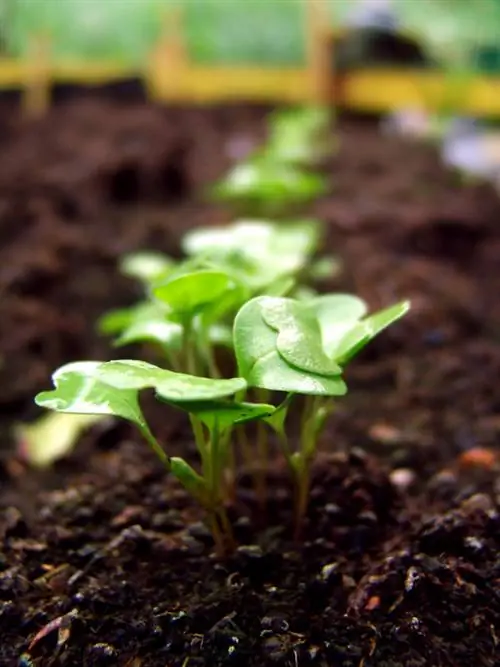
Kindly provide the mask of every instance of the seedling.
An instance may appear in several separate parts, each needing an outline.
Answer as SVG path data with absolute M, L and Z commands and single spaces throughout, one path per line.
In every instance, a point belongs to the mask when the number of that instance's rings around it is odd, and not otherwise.
M 296 485 L 295 521 L 297 537 L 307 508 L 311 465 L 317 450 L 318 439 L 332 409 L 332 397 L 344 395 L 348 390 L 342 376 L 346 364 L 380 332 L 405 314 L 409 308 L 408 302 L 403 302 L 366 317 L 366 304 L 356 297 L 341 294 L 320 296 L 310 301 L 301 301 L 287 298 L 257 297 L 245 304 L 237 314 L 234 325 L 234 342 L 239 375 L 245 378 L 249 386 L 270 391 L 284 392 L 287 396 L 267 421 L 277 434 L 285 457 Z M 290 405 L 298 394 L 305 397 L 298 449 L 293 452 L 285 425 Z
M 196 355 L 199 372 L 217 373 L 214 363 L 214 349 L 221 346 L 232 348 L 232 320 L 237 311 L 249 297 L 259 294 L 282 296 L 296 290 L 296 283 L 320 280 L 332 276 L 339 265 L 330 258 L 311 261 L 320 241 L 320 227 L 316 221 L 308 220 L 278 225 L 262 220 L 247 220 L 223 227 L 201 227 L 190 232 L 183 238 L 183 248 L 189 259 L 177 265 L 168 257 L 157 253 L 139 253 L 125 256 L 120 265 L 121 272 L 140 281 L 148 299 L 128 308 L 112 311 L 101 318 L 97 326 L 102 334 L 115 336 L 116 347 L 136 343 L 151 343 L 158 347 L 170 367 L 175 370 L 188 371 L 184 327 L 178 312 L 179 303 L 170 303 L 166 293 L 182 283 L 183 288 L 207 298 L 204 282 L 207 275 L 224 274 L 220 279 L 232 288 L 217 291 L 212 296 L 217 309 L 210 309 L 205 302 L 200 309 L 211 311 L 203 316 L 197 306 L 193 323 L 198 351 Z
M 337 267 L 336 263 L 328 257 L 315 262 L 311 259 L 317 251 L 321 238 L 321 228 L 317 220 L 307 220 L 278 224 L 263 220 L 239 220 L 232 225 L 221 227 L 201 227 L 187 233 L 183 239 L 183 249 L 187 255 L 204 259 L 238 277 L 255 294 L 259 292 L 273 290 L 276 295 L 277 284 L 288 277 L 298 281 L 309 278 L 320 279 L 331 276 Z
M 223 554 L 232 541 L 230 525 L 225 510 L 225 489 L 224 474 L 231 446 L 228 436 L 233 426 L 271 415 L 275 408 L 270 405 L 241 402 L 234 399 L 235 394 L 245 392 L 247 384 L 244 378 L 212 379 L 174 372 L 137 360 L 118 360 L 109 362 L 88 361 L 72 363 L 62 367 L 53 374 L 54 389 L 37 395 L 35 400 L 38 405 L 57 412 L 90 415 L 110 415 L 128 420 L 136 426 L 165 467 L 206 510 L 211 530 L 219 553 Z M 196 472 L 184 459 L 168 455 L 150 430 L 139 404 L 139 392 L 146 389 L 154 389 L 157 399 L 189 414 L 201 463 L 201 473 Z
M 298 209 L 300 206 L 308 203 L 326 192 L 327 186 L 325 178 L 318 174 L 306 172 L 267 153 L 254 156 L 248 160 L 235 166 L 225 178 L 213 187 L 212 192 L 214 198 L 230 204 L 240 212 L 263 217 L 279 217 Z
M 320 162 L 327 155 L 332 153 L 335 147 L 328 135 L 331 118 L 329 110 L 325 108 L 314 107 L 280 111 L 270 116 L 269 123 L 270 127 L 268 143 L 263 152 L 269 159 L 299 167 L 310 167 Z

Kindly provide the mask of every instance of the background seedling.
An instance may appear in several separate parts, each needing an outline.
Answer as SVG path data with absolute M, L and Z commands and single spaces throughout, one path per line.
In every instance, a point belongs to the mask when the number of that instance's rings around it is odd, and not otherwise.
M 179 303 L 173 304 L 166 295 L 182 283 L 185 289 L 189 281 L 192 290 L 203 292 L 204 271 L 224 273 L 222 280 L 234 282 L 234 288 L 224 291 L 224 300 L 214 297 L 218 308 L 208 308 L 207 304 L 203 304 L 204 316 L 197 307 L 194 324 L 195 330 L 204 329 L 197 338 L 198 347 L 205 341 L 195 358 L 205 358 L 206 364 L 198 363 L 200 372 L 217 373 L 217 369 L 213 366 L 214 350 L 219 347 L 232 348 L 232 320 L 239 307 L 251 296 L 262 293 L 278 296 L 296 292 L 309 282 L 330 278 L 338 269 L 338 262 L 327 257 L 314 261 L 321 237 L 319 223 L 313 219 L 278 225 L 264 220 L 244 220 L 225 227 L 202 227 L 189 232 L 183 239 L 182 247 L 189 259 L 175 265 L 169 257 L 154 253 L 137 253 L 124 257 L 120 265 L 121 272 L 140 281 L 145 294 L 145 300 L 131 307 L 110 312 L 100 319 L 98 327 L 102 334 L 115 336 L 115 346 L 121 346 L 136 343 L 154 343 L 172 369 L 188 371 L 184 329 L 178 311 Z M 307 296 L 315 293 L 308 287 Z
M 310 202 L 327 191 L 327 183 L 325 178 L 319 174 L 303 171 L 296 166 L 279 160 L 268 153 L 254 156 L 244 162 L 236 165 L 225 178 L 216 184 L 211 191 L 213 197 L 230 205 L 240 214 L 262 217 L 283 217 L 299 210 L 301 206 Z
M 333 154 L 335 147 L 330 130 L 332 121 L 329 109 L 318 107 L 305 108 L 297 108 L 276 112 L 270 116 L 268 142 L 263 153 L 273 160 L 278 162 L 300 167 L 310 167 L 318 164 L 328 155 Z

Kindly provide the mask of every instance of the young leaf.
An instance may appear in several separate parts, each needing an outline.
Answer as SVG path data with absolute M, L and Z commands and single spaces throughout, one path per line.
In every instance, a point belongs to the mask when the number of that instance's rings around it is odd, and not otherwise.
M 165 277 L 175 269 L 175 262 L 170 258 L 164 254 L 148 251 L 143 251 L 136 253 L 125 255 L 120 262 L 120 270 L 122 274 L 128 277 L 136 279 L 146 285 L 161 278 Z
M 158 397 L 166 401 L 177 402 L 189 402 L 215 400 L 228 397 L 247 388 L 246 382 L 243 378 L 221 379 L 214 379 L 194 376 L 182 373 L 178 373 L 157 367 L 149 363 L 136 360 L 119 360 L 101 363 L 95 375 L 103 383 L 121 390 L 141 390 L 149 388 L 154 389 Z
M 355 296 L 344 294 L 327 294 L 315 298 L 307 304 L 310 312 L 314 314 L 318 321 L 321 332 L 323 349 L 328 357 L 335 358 L 334 352 L 340 341 L 344 336 L 367 312 L 367 307 L 364 301 Z
M 177 407 L 195 415 L 201 421 L 205 424 L 210 431 L 214 430 L 216 426 L 222 432 L 235 425 L 240 424 L 259 419 L 269 417 L 275 412 L 275 407 L 268 404 L 259 404 L 244 402 L 220 401 L 199 401 L 197 402 L 188 402 L 178 403 Z
M 69 454 L 73 449 L 80 436 L 85 430 L 106 419 L 106 416 L 85 414 L 81 415 L 58 413 L 48 413 L 30 424 L 19 424 L 14 428 L 20 456 L 31 465 L 40 468 L 51 466 L 56 461 Z
M 261 220 L 242 220 L 232 225 L 221 227 L 200 228 L 188 233 L 184 239 L 183 245 L 185 252 L 193 256 L 203 257 L 214 262 L 255 290 L 260 289 L 278 279 L 300 270 L 317 247 L 319 239 L 319 224 L 312 219 L 279 225 Z
M 409 311 L 410 307 L 409 301 L 403 301 L 371 315 L 353 326 L 338 343 L 333 352 L 333 356 L 342 364 L 346 363 L 351 359 L 383 330 L 399 319 Z
M 208 492 L 207 484 L 203 477 L 196 472 L 188 463 L 181 458 L 177 457 L 172 457 L 170 460 L 171 470 L 172 474 L 177 478 L 189 493 L 203 505 L 207 504 L 205 499 Z
M 207 269 L 171 276 L 164 281 L 152 287 L 152 294 L 170 308 L 172 312 L 180 314 L 194 314 L 221 298 L 230 290 L 235 288 L 235 281 L 225 272 Z
M 54 390 L 40 393 L 36 396 L 35 401 L 40 406 L 60 412 L 67 412 L 81 414 L 107 414 L 122 417 L 144 428 L 145 422 L 138 403 L 138 391 L 153 387 L 160 399 L 173 402 L 219 400 L 246 389 L 246 381 L 242 378 L 217 380 L 197 377 L 165 370 L 148 363 L 135 360 L 121 360 L 109 362 L 76 362 L 62 367 L 53 374 Z
M 322 345 L 321 334 L 317 319 L 310 312 L 307 305 L 292 299 L 264 297 L 260 301 L 262 316 L 266 324 L 277 331 L 276 347 L 281 356 L 291 365 L 307 372 L 328 376 L 341 374 L 341 368 L 325 354 Z
M 347 390 L 345 384 L 339 375 L 328 377 L 309 372 L 301 371 L 289 365 L 279 353 L 276 347 L 277 332 L 266 324 L 262 316 L 262 301 L 268 297 L 256 297 L 245 304 L 236 315 L 233 332 L 234 343 L 239 373 L 245 378 L 250 386 L 290 393 L 296 393 L 326 395 L 344 395 Z
M 99 415 L 112 415 L 131 421 L 142 429 L 146 424 L 138 403 L 137 389 L 133 388 L 117 391 L 115 387 L 106 384 L 98 377 L 99 371 L 103 364 L 100 362 L 89 361 L 71 363 L 61 367 L 52 375 L 54 390 L 39 393 L 35 398 L 36 405 L 58 412 Z

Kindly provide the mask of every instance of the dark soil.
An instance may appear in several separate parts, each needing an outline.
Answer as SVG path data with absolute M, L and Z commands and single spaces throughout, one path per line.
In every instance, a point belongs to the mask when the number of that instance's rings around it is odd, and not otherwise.
M 162 110 L 142 105 L 82 101 L 57 107 L 43 120 L 22 123 L 8 108 L 0 112 L 0 278 L 1 430 L 0 665 L 121 665 L 129 667 L 307 666 L 336 667 L 477 667 L 500 665 L 500 498 L 498 437 L 500 429 L 500 199 L 486 186 L 466 187 L 444 170 L 432 148 L 381 138 L 372 123 L 343 122 L 340 151 L 327 167 L 333 189 L 313 210 L 328 223 L 324 250 L 340 255 L 345 267 L 334 288 L 360 293 L 374 308 L 408 296 L 414 304 L 411 315 L 369 347 L 349 372 L 351 393 L 339 403 L 316 467 L 305 534 L 300 546 L 291 541 L 290 484 L 278 458 L 269 475 L 269 501 L 265 514 L 257 504 L 246 471 L 242 471 L 239 496 L 231 514 L 240 549 L 225 561 L 217 561 L 200 513 L 126 424 L 85 435 L 74 454 L 47 473 L 30 471 L 13 449 L 12 425 L 40 414 L 31 401 L 36 392 L 49 386 L 50 371 L 66 361 L 117 355 L 95 332 L 94 321 L 104 310 L 135 301 L 138 288 L 117 274 L 116 263 L 122 253 L 144 247 L 179 254 L 179 237 L 187 227 L 227 220 L 229 214 L 203 202 L 203 188 L 227 168 L 242 139 L 262 140 L 264 109 Z M 192 458 L 194 447 L 179 416 L 155 409 L 151 421 L 170 451 Z

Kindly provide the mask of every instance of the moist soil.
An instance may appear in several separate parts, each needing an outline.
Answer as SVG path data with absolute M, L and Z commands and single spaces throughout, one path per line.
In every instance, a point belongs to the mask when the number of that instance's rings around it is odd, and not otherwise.
M 230 213 L 206 202 L 203 190 L 264 134 L 265 108 L 161 109 L 141 103 L 81 99 L 55 107 L 44 119 L 23 122 L 9 106 L 0 109 L 0 308 L 1 512 L 0 519 L 0 665 L 49 666 L 208 667 L 212 666 L 431 667 L 492 666 L 500 664 L 500 518 L 499 511 L 500 351 L 500 198 L 486 185 L 465 183 L 441 167 L 434 148 L 380 135 L 374 122 L 341 120 L 339 151 L 324 167 L 332 188 L 309 212 L 325 220 L 324 252 L 340 256 L 344 269 L 323 288 L 357 292 L 375 308 L 408 296 L 414 304 L 410 315 L 372 344 L 348 371 L 350 394 L 340 401 L 326 433 L 315 469 L 307 520 L 299 544 L 292 539 L 290 482 L 278 455 L 267 471 L 268 499 L 264 509 L 256 500 L 249 471 L 242 466 L 238 495 L 230 512 L 239 548 L 225 560 L 217 559 L 201 513 L 126 423 L 95 429 L 83 436 L 73 454 L 49 470 L 34 471 L 23 461 L 12 434 L 14 424 L 40 416 L 32 396 L 49 385 L 51 371 L 66 361 L 150 354 L 137 348 L 118 352 L 95 333 L 95 319 L 107 309 L 135 302 L 139 295 L 137 286 L 117 273 L 117 261 L 124 252 L 147 248 L 179 255 L 179 238 L 187 228 L 230 220 Z M 148 406 L 152 425 L 170 452 L 195 461 L 194 446 L 183 418 L 163 408 Z

